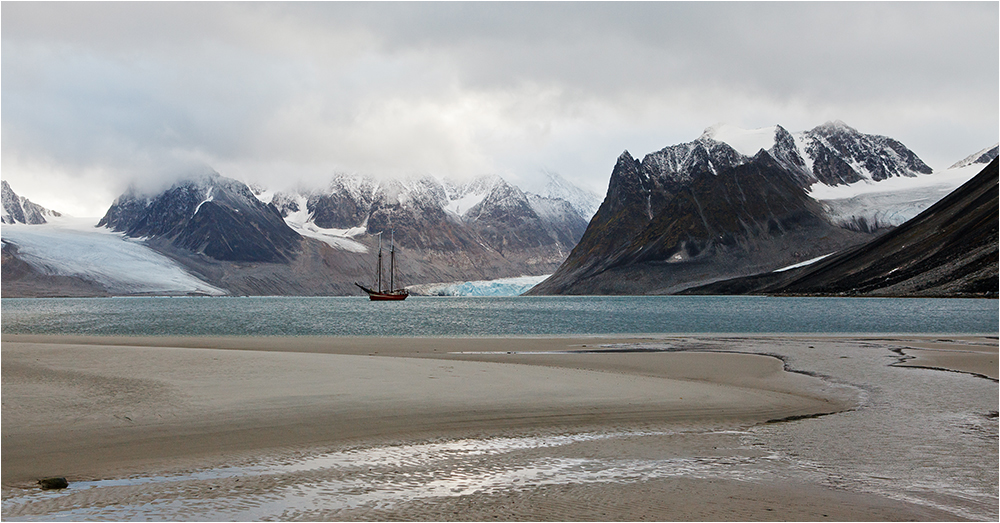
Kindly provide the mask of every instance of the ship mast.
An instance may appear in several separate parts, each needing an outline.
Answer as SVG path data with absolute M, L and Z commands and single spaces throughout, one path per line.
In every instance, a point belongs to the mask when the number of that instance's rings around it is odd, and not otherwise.
M 381 232 L 379 232 L 379 248 L 377 262 L 377 278 L 378 292 L 381 293 L 382 291 L 382 253 L 382 247 Z
M 390 253 L 390 287 L 389 291 L 392 292 L 394 289 L 394 231 L 391 232 Z

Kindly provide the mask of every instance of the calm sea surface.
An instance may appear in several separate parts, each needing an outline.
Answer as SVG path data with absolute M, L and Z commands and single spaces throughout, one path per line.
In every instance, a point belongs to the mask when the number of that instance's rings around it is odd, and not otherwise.
M 298 336 L 307 335 L 350 336 L 454 336 L 581 335 L 663 333 L 997 333 L 1000 317 L 996 300 L 955 299 L 712 297 L 696 296 L 616 297 L 413 297 L 397 303 L 371 302 L 363 297 L 149 297 L 127 298 L 2 299 L 2 333 L 22 334 Z

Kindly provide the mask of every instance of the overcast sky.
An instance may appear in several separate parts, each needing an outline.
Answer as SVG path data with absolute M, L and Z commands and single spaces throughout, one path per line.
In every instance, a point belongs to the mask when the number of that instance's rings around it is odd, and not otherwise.
M 723 121 L 749 129 L 778 124 L 795 133 L 838 118 L 863 132 L 896 137 L 937 170 L 998 141 L 1000 88 L 998 2 L 853 3 L 303 3 L 2 3 L 2 175 L 17 192 L 43 205 L 78 216 L 100 216 L 130 181 L 159 182 L 206 163 L 224 175 L 280 187 L 325 183 L 336 171 L 388 176 L 423 174 L 458 177 L 497 173 L 515 182 L 528 182 L 546 169 L 603 195 L 615 160 L 624 149 L 639 157 L 666 146 L 696 139 L 706 127 Z

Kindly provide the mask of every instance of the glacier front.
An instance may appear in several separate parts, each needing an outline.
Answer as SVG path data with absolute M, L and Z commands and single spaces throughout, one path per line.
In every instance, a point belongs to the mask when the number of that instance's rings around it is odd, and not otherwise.
M 414 285 L 406 288 L 411 294 L 429 296 L 469 296 L 496 297 L 519 296 L 551 275 L 543 275 L 541 276 L 526 276 L 488 280 L 461 282 L 437 283 Z

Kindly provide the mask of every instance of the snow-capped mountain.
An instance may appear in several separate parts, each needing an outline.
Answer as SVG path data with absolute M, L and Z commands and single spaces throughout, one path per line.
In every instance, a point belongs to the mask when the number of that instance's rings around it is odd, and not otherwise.
M 442 253 L 487 250 L 504 257 L 512 256 L 561 261 L 580 237 L 586 225 L 586 218 L 567 200 L 526 193 L 498 176 L 482 176 L 466 182 L 457 182 L 428 177 L 382 180 L 356 175 L 337 175 L 324 189 L 270 194 L 262 190 L 257 191 L 261 200 L 275 205 L 290 226 L 297 231 L 346 239 L 362 234 L 392 233 L 397 244 L 405 248 Z
M 2 223 L 7 224 L 23 223 L 24 224 L 43 224 L 47 221 L 46 217 L 57 217 L 61 214 L 45 208 L 32 202 L 26 198 L 18 195 L 12 190 L 7 181 L 0 181 L 0 192 L 2 192 Z
M 116 199 L 98 225 L 122 233 L 131 238 L 149 238 L 168 242 L 171 246 L 204 255 L 215 260 L 246 262 L 273 262 L 286 263 L 294 258 L 299 249 L 300 235 L 287 226 L 275 207 L 260 202 L 245 184 L 211 172 L 194 176 L 178 182 L 159 194 L 144 195 L 132 188 Z
M 900 142 L 884 136 L 864 134 L 838 120 L 794 135 L 779 125 L 760 129 L 746 130 L 722 124 L 707 128 L 695 141 L 671 146 L 649 154 L 638 162 L 626 150 L 619 158 L 612 173 L 607 196 L 578 245 L 552 277 L 533 289 L 532 293 L 673 293 L 695 283 L 785 267 L 867 240 L 866 232 L 885 224 L 885 218 L 862 216 L 845 212 L 846 205 L 817 199 L 822 190 L 894 183 L 898 179 L 915 180 L 932 176 L 932 170 Z M 845 214 L 841 222 L 864 223 L 847 231 L 832 218 Z
M 699 160 L 707 162 L 710 169 L 746 163 L 763 149 L 790 171 L 796 173 L 804 186 L 819 183 L 830 186 L 866 181 L 879 181 L 895 177 L 913 177 L 933 171 L 900 142 L 888 137 L 862 133 L 838 120 L 826 123 L 810 130 L 792 134 L 779 125 L 757 129 L 747 130 L 725 124 L 710 127 L 694 142 L 666 148 L 662 151 L 688 150 L 687 163 L 675 166 L 676 172 L 689 172 Z
M 656 187 L 673 190 L 688 183 L 697 172 L 713 172 L 749 162 L 761 150 L 766 151 L 780 164 L 817 200 L 823 202 L 826 215 L 838 225 L 861 231 L 870 231 L 900 225 L 975 175 L 978 169 L 963 169 L 957 164 L 947 171 L 936 173 L 900 142 L 884 136 L 864 134 L 840 121 L 826 123 L 808 131 L 790 133 L 779 125 L 748 130 L 724 124 L 708 127 L 696 141 L 668 147 L 648 155 L 642 161 L 643 174 L 648 175 L 652 193 L 650 204 L 656 204 Z M 984 163 L 992 159 L 988 148 L 969 158 Z
M 895 177 L 914 177 L 920 174 L 930 174 L 933 170 L 901 143 L 889 137 L 861 133 L 840 121 L 834 121 L 802 133 L 796 139 L 797 148 L 805 151 L 804 159 L 808 168 L 820 183 L 827 185 L 849 184 L 864 180 L 880 181 Z

